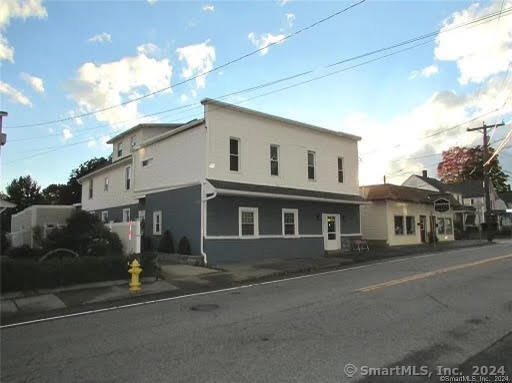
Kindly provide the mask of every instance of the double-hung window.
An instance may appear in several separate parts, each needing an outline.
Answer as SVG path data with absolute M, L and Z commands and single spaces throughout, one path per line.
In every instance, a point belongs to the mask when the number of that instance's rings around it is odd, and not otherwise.
M 339 183 L 343 183 L 344 181 L 343 162 L 343 158 L 342 157 L 338 157 L 337 161 L 338 163 L 338 181 Z
M 92 199 L 93 197 L 93 179 L 92 177 L 89 181 L 89 190 L 88 188 L 89 199 Z
M 282 228 L 283 236 L 298 236 L 298 209 L 282 209 Z
M 416 233 L 415 226 L 415 217 L 413 216 L 406 216 L 406 234 L 409 235 L 413 235 Z
M 308 151 L 307 154 L 307 163 L 308 179 L 311 180 L 315 180 L 315 171 L 316 153 L 313 151 Z
M 103 223 L 107 223 L 108 221 L 108 211 L 102 211 L 101 214 L 101 220 Z
M 130 151 L 133 151 L 136 145 L 136 136 L 132 136 L 130 140 Z
M 394 231 L 395 235 L 404 235 L 404 217 L 402 216 L 394 216 Z
M 129 222 L 131 218 L 130 215 L 130 210 L 129 208 L 125 208 L 124 210 L 123 208 L 123 222 Z
M 239 234 L 241 237 L 246 236 L 259 236 L 258 219 L 258 208 L 244 207 L 239 207 Z
M 162 215 L 161 211 L 154 211 L 153 214 L 153 234 L 156 235 L 161 235 L 162 227 Z
M 230 170 L 238 172 L 240 168 L 240 140 L 237 138 L 230 138 L 229 153 L 229 162 Z
M 279 174 L 279 146 L 277 145 L 270 145 L 270 174 L 274 176 L 278 176 Z
M 123 149 L 122 142 L 119 142 L 117 145 L 117 157 L 122 157 L 123 153 Z
M 107 192 L 108 192 L 109 188 L 109 179 L 110 178 L 106 177 L 104 179 L 104 191 Z
M 131 186 L 131 166 L 127 166 L 125 169 L 125 190 L 130 190 Z

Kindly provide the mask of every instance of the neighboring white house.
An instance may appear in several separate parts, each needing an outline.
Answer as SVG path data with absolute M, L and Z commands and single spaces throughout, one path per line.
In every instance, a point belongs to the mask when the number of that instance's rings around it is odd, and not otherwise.
M 204 118 L 181 124 L 141 124 L 109 140 L 113 147 L 113 160 L 110 165 L 82 177 L 82 209 L 96 213 L 106 221 L 126 221 L 138 219 L 142 222 L 142 233 L 156 245 L 164 232 L 169 229 L 177 243 L 183 235 L 189 239 L 193 253 L 201 253 L 209 263 L 217 264 L 234 260 L 322 254 L 326 251 L 341 251 L 341 237 L 360 237 L 359 206 L 364 203 L 358 189 L 358 137 L 263 113 L 206 98 L 203 102 Z
M 464 220 L 456 216 L 456 220 L 462 222 L 463 230 L 468 226 L 475 226 L 480 227 L 485 221 L 486 208 L 485 201 L 483 180 L 472 180 L 457 184 L 448 184 L 428 176 L 427 171 L 423 170 L 422 175 L 412 175 L 403 182 L 402 185 L 451 194 L 458 202 L 464 206 L 474 208 L 474 214 L 467 210 L 456 212 L 457 215 L 464 214 Z M 510 218 L 506 213 L 507 206 L 505 202 L 496 191 L 491 182 L 490 185 L 490 199 L 491 211 L 497 214 L 498 218 L 498 229 L 502 223 L 509 224 Z
M 42 231 L 41 233 L 44 239 L 48 232 L 57 227 L 61 227 L 65 225 L 67 220 L 75 210 L 75 207 L 67 205 L 33 205 L 11 216 L 11 232 L 9 235 L 11 242 L 11 246 L 16 247 L 24 245 L 34 247 L 34 228 L 40 227 Z
M 361 187 L 361 195 L 371 203 L 361 207 L 361 222 L 363 237 L 368 240 L 379 242 L 391 246 L 427 243 L 433 239 L 433 231 L 439 241 L 454 241 L 453 214 L 452 204 L 456 203 L 453 199 L 433 191 L 389 184 L 381 184 Z M 450 203 L 450 208 L 443 212 L 434 211 L 434 202 L 437 200 Z

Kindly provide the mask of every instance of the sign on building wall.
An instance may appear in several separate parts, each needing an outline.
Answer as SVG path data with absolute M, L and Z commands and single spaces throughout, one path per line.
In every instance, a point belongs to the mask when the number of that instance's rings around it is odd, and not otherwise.
M 450 204 L 449 200 L 442 198 L 440 198 L 434 201 L 434 210 L 437 212 L 445 212 L 449 210 L 450 208 Z

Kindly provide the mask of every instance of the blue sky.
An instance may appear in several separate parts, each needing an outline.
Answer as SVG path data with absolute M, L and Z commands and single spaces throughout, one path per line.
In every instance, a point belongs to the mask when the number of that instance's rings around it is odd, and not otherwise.
M 474 28 L 447 32 L 425 45 L 367 65 L 284 91 L 247 101 L 250 97 L 326 73 L 325 65 L 442 28 L 446 29 L 500 9 L 502 1 L 486 2 L 368 1 L 320 25 L 239 62 L 149 98 L 89 117 L 43 126 L 20 128 L 15 126 L 62 118 L 103 108 L 179 82 L 229 61 L 312 23 L 347 6 L 351 2 L 273 1 L 240 2 L 216 1 L 57 2 L 6 0 L 0 6 L 0 106 L 10 114 L 3 122 L 9 141 L 2 149 L 1 188 L 14 177 L 30 174 L 42 185 L 66 181 L 71 170 L 90 157 L 108 155 L 107 138 L 142 121 L 142 115 L 193 103 L 312 69 L 317 70 L 314 74 L 254 92 L 240 94 L 225 100 L 266 112 L 362 136 L 360 147 L 360 181 L 365 184 L 379 182 L 386 173 L 391 182 L 398 183 L 409 174 L 427 167 L 432 174 L 439 156 L 416 158 L 440 152 L 452 145 L 469 145 L 482 139 L 477 133 L 465 133 L 465 128 L 483 122 L 510 121 L 512 100 L 504 104 L 512 89 L 512 73 L 505 79 L 512 56 L 512 14 Z M 157 122 L 185 121 L 201 115 L 201 108 L 159 115 Z M 432 132 L 458 124 L 495 109 L 483 118 L 427 140 L 421 138 Z M 504 168 L 512 171 L 512 152 L 509 147 L 500 159 Z M 510 128 L 509 124 L 492 135 L 494 140 L 504 137 Z M 512 7 L 512 0 L 503 2 L 503 10 Z

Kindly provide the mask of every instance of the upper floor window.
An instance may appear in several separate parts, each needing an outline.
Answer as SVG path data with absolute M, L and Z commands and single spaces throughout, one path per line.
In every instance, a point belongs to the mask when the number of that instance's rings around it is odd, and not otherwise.
M 344 181 L 343 162 L 343 158 L 342 157 L 338 157 L 338 181 L 339 183 L 343 183 Z
M 125 188 L 126 190 L 130 190 L 131 186 L 131 166 L 127 166 L 125 169 Z
M 92 177 L 89 181 L 89 191 L 88 189 L 89 195 L 89 199 L 92 199 L 93 197 L 93 180 Z
M 153 161 L 153 160 L 152 156 L 151 158 L 144 159 L 141 161 L 142 167 L 146 167 L 150 166 Z
M 233 171 L 239 171 L 240 165 L 240 140 L 236 138 L 230 138 L 230 150 L 229 154 L 230 166 L 230 170 Z
M 123 153 L 122 141 L 121 143 L 120 141 L 117 145 L 117 157 L 122 157 Z
M 108 191 L 109 189 L 109 179 L 110 178 L 106 177 L 104 179 L 104 191 Z
M 270 171 L 271 175 L 278 176 L 279 174 L 279 146 L 277 145 L 270 145 Z
M 307 154 L 307 161 L 308 175 L 308 179 L 311 180 L 315 180 L 315 159 L 316 155 L 314 151 L 308 151 Z
M 136 136 L 132 136 L 130 140 L 130 150 L 133 151 L 133 149 L 136 145 Z

